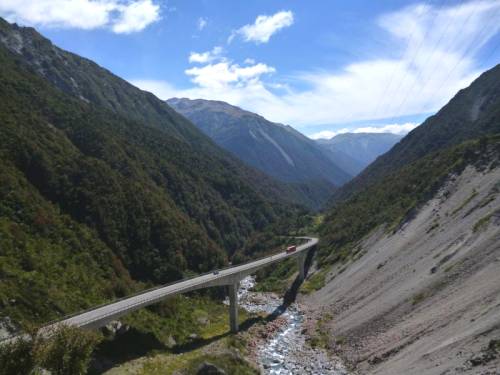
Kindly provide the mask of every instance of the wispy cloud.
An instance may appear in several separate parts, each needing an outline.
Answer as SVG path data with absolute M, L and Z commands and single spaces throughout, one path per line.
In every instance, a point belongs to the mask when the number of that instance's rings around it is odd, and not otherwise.
M 254 42 L 258 44 L 263 43 L 267 43 L 272 35 L 284 28 L 292 25 L 294 21 L 293 11 L 280 11 L 271 16 L 263 15 L 258 16 L 253 24 L 247 24 L 236 31 L 230 36 L 229 41 L 230 42 L 237 36 L 241 36 L 245 42 Z
M 206 18 L 200 17 L 197 22 L 197 27 L 199 31 L 201 31 L 207 26 L 208 22 L 208 20 Z
M 12 22 L 23 24 L 48 27 L 85 29 L 108 28 L 116 33 L 131 33 L 140 31 L 160 19 L 160 6 L 151 0 L 47 0 L 1 0 L 0 5 L 0 14 Z
M 220 58 L 220 56 L 223 51 L 222 47 L 218 46 L 216 46 L 210 51 L 202 52 L 204 53 L 191 52 L 189 58 L 189 62 L 192 63 L 206 63 L 211 62 L 219 58 Z
M 344 128 L 337 130 L 333 131 L 327 130 L 318 132 L 308 136 L 313 139 L 329 139 L 335 136 L 340 134 L 351 133 L 391 133 L 401 135 L 405 135 L 419 125 L 417 123 L 407 122 L 409 123 L 397 124 L 388 124 L 380 126 L 369 126 L 354 128 Z
M 279 70 L 262 63 L 249 66 L 259 65 L 264 72 L 246 80 L 221 78 L 232 76 L 231 69 L 239 70 L 240 66 L 234 63 L 214 64 L 186 71 L 195 85 L 191 88 L 177 91 L 177 96 L 222 100 L 260 114 L 274 121 L 303 127 L 380 120 L 433 112 L 440 108 L 460 89 L 468 85 L 480 72 L 476 57 L 481 49 L 499 30 L 500 0 L 475 0 L 452 6 L 438 8 L 427 4 L 416 4 L 382 16 L 376 22 L 391 44 L 391 51 L 381 50 L 376 57 L 351 63 L 336 71 L 312 70 L 287 76 L 285 81 L 280 81 Z M 394 50 L 399 51 L 399 58 L 393 58 Z M 140 87 L 153 90 L 155 85 Z M 271 76 L 264 73 L 277 72 Z M 275 89 L 283 86 L 283 90 Z

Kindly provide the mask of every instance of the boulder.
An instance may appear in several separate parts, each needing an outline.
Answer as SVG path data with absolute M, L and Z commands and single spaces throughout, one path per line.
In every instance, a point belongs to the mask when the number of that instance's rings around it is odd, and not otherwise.
M 212 364 L 208 362 L 203 362 L 198 368 L 198 369 L 196 373 L 198 375 L 226 375 L 225 371 Z

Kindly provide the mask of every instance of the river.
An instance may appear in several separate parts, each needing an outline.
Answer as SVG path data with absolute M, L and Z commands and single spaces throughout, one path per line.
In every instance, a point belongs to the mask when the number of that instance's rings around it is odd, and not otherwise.
M 304 313 L 298 304 L 294 303 L 286 309 L 279 310 L 280 318 L 284 321 L 275 332 L 266 339 L 264 345 L 260 345 L 257 352 L 257 358 L 263 374 L 276 375 L 308 374 L 321 375 L 347 375 L 347 371 L 338 358 L 332 357 L 323 349 L 313 348 L 306 343 L 306 336 L 302 333 L 304 317 Z M 252 275 L 241 281 L 238 294 L 240 306 L 250 312 L 263 312 L 270 314 L 277 311 L 281 304 L 281 300 L 275 293 L 258 293 L 250 291 L 255 284 L 255 279 Z

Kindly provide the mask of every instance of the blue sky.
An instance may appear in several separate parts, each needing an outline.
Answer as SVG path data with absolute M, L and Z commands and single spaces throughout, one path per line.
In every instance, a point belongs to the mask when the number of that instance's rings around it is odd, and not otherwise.
M 404 133 L 440 108 L 461 88 L 466 86 L 483 71 L 500 62 L 500 21 L 500 0 L 360 1 L 284 1 L 262 0 L 249 1 L 203 0 L 0 0 L 0 14 L 8 20 L 35 27 L 59 46 L 93 60 L 116 74 L 164 99 L 174 96 L 223 100 L 263 115 L 270 120 L 290 124 L 309 136 L 326 137 L 344 131 L 388 131 Z

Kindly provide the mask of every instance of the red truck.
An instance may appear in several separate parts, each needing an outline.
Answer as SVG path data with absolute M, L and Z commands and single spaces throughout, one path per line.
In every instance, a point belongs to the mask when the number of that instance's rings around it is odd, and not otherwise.
M 288 253 L 292 253 L 292 252 L 296 251 L 297 247 L 294 245 L 292 246 L 288 246 L 285 252 L 288 254 Z

